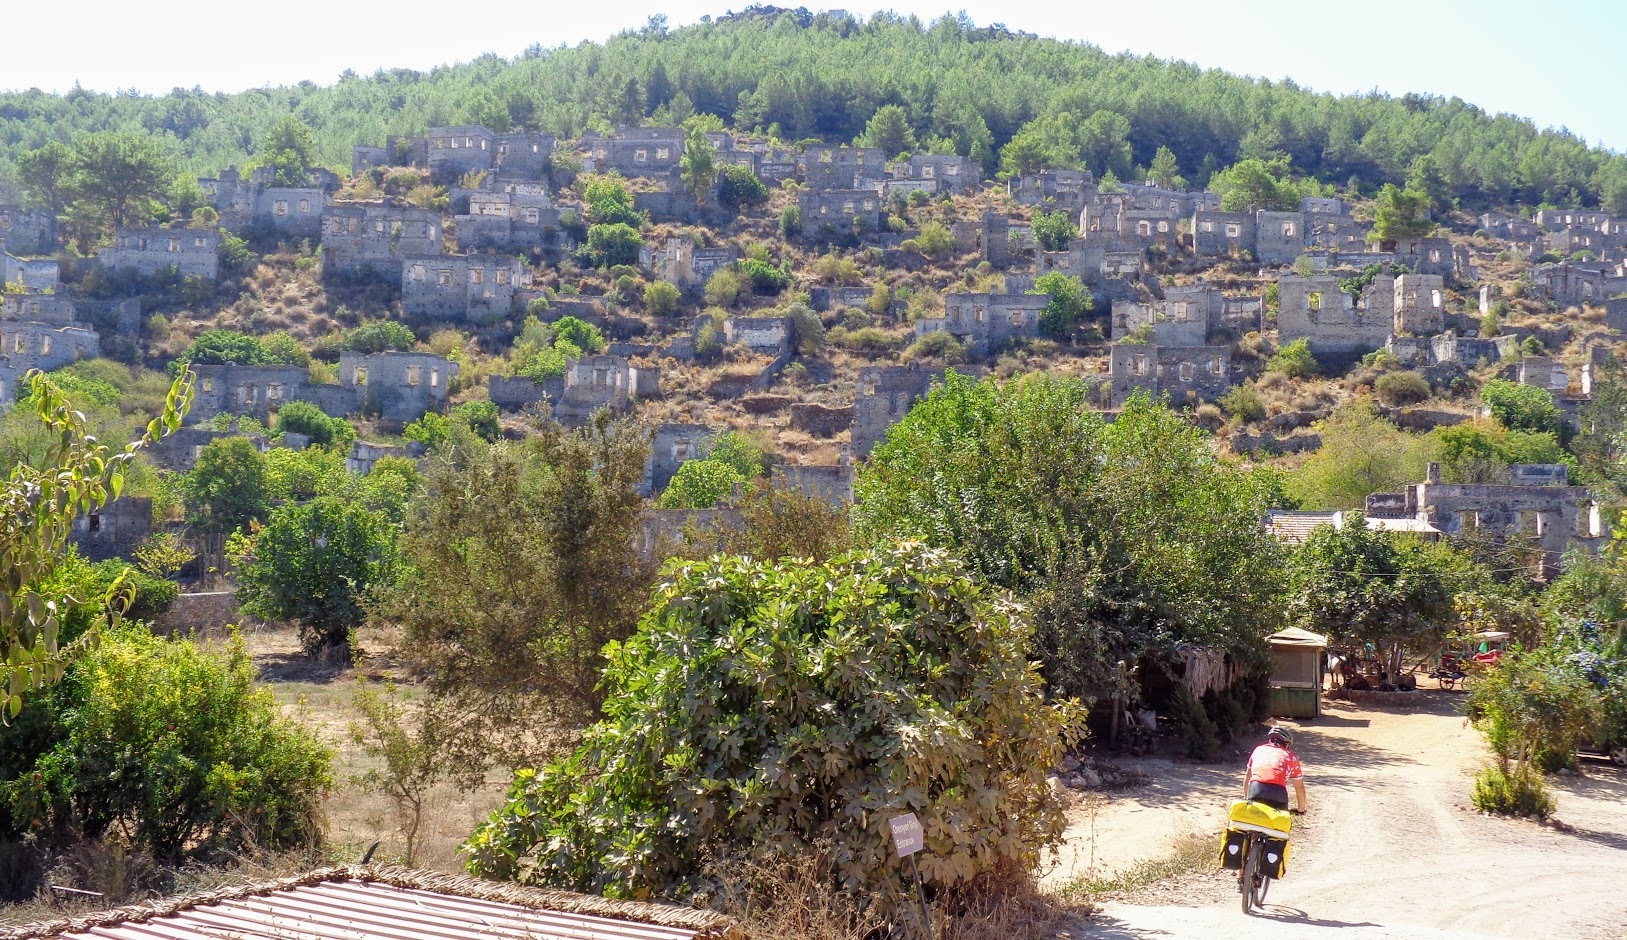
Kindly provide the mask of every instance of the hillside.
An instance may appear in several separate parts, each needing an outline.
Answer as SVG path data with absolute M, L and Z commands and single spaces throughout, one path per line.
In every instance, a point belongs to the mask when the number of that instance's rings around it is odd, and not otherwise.
M 206 175 L 254 161 L 257 144 L 280 117 L 292 113 L 315 129 L 321 161 L 335 169 L 347 167 L 350 146 L 428 127 L 481 124 L 498 131 L 527 127 L 563 136 L 618 124 L 677 123 L 692 113 L 715 114 L 738 132 L 765 131 L 789 140 L 852 141 L 880 106 L 900 104 L 921 147 L 973 156 L 995 171 L 1000 150 L 1027 127 L 1043 135 L 1052 122 L 1075 126 L 1091 119 L 1101 132 L 1088 147 L 1063 156 L 1100 175 L 1110 168 L 1122 179 L 1151 164 L 1160 145 L 1170 147 L 1187 179 L 1198 185 L 1240 157 L 1285 155 L 1302 171 L 1334 184 L 1402 182 L 1417 157 L 1430 155 L 1451 193 L 1471 207 L 1507 204 L 1607 205 L 1627 214 L 1627 161 L 1515 116 L 1488 114 L 1457 99 L 1423 95 L 1338 97 L 1149 57 L 1111 56 L 1090 45 L 1044 39 L 945 18 L 930 24 L 884 15 L 863 23 L 844 16 L 755 8 L 670 32 L 657 25 L 598 44 L 532 50 L 513 62 L 493 56 L 427 72 L 401 70 L 227 95 L 181 90 L 158 96 L 19 91 L 0 95 L 0 167 L 45 142 L 101 130 L 145 131 L 158 136 L 191 170 Z

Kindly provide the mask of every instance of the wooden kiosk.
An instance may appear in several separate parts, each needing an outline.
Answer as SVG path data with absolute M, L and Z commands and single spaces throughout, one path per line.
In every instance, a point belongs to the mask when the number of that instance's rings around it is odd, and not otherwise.
M 1327 638 L 1303 629 L 1290 627 L 1266 638 L 1271 648 L 1273 668 L 1270 684 L 1270 714 L 1274 717 L 1301 719 L 1320 717 L 1323 680 L 1323 653 L 1328 644 Z

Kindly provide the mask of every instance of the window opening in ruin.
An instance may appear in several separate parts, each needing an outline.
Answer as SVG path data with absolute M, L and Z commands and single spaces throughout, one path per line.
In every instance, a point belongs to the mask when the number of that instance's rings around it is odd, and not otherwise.
M 438 284 L 444 286 L 450 285 L 451 279 L 451 272 L 448 270 L 442 270 L 438 272 Z
M 483 279 L 484 271 L 478 268 L 470 270 L 470 277 L 471 283 L 478 285 L 483 283 Z
M 40 341 L 40 351 L 41 355 L 47 355 L 51 352 L 53 344 L 52 336 L 47 335 L 42 335 Z
M 1441 292 L 1438 290 L 1431 290 L 1431 305 L 1435 308 L 1440 308 L 1442 304 Z
M 1240 223 L 1228 223 L 1226 226 L 1226 237 L 1233 239 L 1240 237 Z
M 286 200 L 276 200 L 274 203 L 274 214 L 278 216 L 285 216 L 287 213 L 287 209 L 288 205 Z
M 168 251 L 174 253 L 179 251 L 179 240 L 176 238 L 172 238 L 168 240 Z
M 1141 221 L 1137 223 L 1137 229 L 1138 235 L 1147 236 L 1151 234 L 1151 223 L 1147 221 Z
M 406 381 L 409 386 L 416 386 L 420 384 L 421 367 L 415 366 L 410 366 L 406 368 Z
M 92 513 L 88 515 L 87 524 L 87 528 L 89 532 L 98 532 L 101 528 L 102 519 L 100 513 Z
M 1213 233 L 1213 222 L 1209 220 L 1205 220 L 1200 223 L 1200 231 L 1204 233 Z
M 635 151 L 634 157 L 635 163 L 643 163 L 647 162 L 648 154 L 646 150 L 642 149 L 639 149 Z
M 430 387 L 435 388 L 439 386 L 439 372 L 438 368 L 432 368 L 430 375 Z
M 277 401 L 281 399 L 283 394 L 283 385 L 278 383 L 273 383 L 268 385 L 267 390 L 267 395 L 268 401 Z
M 202 390 L 205 392 L 213 392 L 213 382 L 212 377 L 205 376 L 202 381 Z
M 1314 291 L 1309 293 L 1308 300 L 1308 306 L 1311 311 L 1320 310 L 1322 302 L 1322 293 Z
M 358 366 L 355 370 L 353 382 L 357 386 L 364 386 L 368 384 L 368 368 Z
M 308 214 L 310 210 L 310 203 L 308 199 L 301 199 L 298 204 L 298 212 L 304 214 Z
M 1219 376 L 1224 374 L 1225 368 L 1223 360 L 1218 356 L 1212 358 L 1210 364 L 1210 370 L 1212 374 Z
M 1184 383 L 1192 382 L 1195 372 L 1192 362 L 1181 362 L 1178 370 L 1180 381 Z
M 1146 375 L 1148 368 L 1148 362 L 1145 355 L 1138 354 L 1132 357 L 1132 374 L 1138 376 L 1142 376 Z
M 1295 226 L 1293 222 L 1284 222 L 1282 229 L 1282 233 L 1284 237 L 1293 237 L 1295 234 Z
M 670 148 L 657 148 L 657 159 L 662 160 L 670 159 Z
M 414 264 L 410 270 L 409 279 L 414 282 L 423 282 L 425 275 L 425 269 L 423 265 L 419 264 Z

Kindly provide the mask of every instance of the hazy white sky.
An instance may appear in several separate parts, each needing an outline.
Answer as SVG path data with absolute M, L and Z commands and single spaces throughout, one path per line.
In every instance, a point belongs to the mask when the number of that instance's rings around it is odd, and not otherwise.
M 1562 126 L 1615 149 L 1627 149 L 1627 1 L 1569 0 L 1540 4 L 1510 0 L 1367 0 L 1361 3 L 1309 3 L 1274 0 L 1163 0 L 1157 3 L 1011 0 L 869 3 L 833 0 L 833 6 L 863 16 L 883 8 L 928 19 L 962 9 L 981 25 L 997 22 L 1036 34 L 1091 42 L 1110 52 L 1130 51 L 1277 79 L 1287 77 L 1318 92 L 1412 91 L 1460 97 L 1489 111 L 1520 114 L 1543 126 Z M 365 74 L 390 66 L 423 69 L 492 53 L 512 57 L 534 42 L 549 46 L 604 39 L 621 29 L 640 27 L 653 12 L 665 13 L 674 27 L 748 5 L 685 0 L 655 4 L 488 1 L 459 5 L 401 0 L 393 3 L 265 4 L 172 0 L 161 5 L 93 0 L 68 7 L 13 0 L 3 17 L 9 42 L 0 57 L 0 89 L 132 89 L 156 94 L 178 87 L 225 91 L 305 81 L 329 84 L 346 68 Z

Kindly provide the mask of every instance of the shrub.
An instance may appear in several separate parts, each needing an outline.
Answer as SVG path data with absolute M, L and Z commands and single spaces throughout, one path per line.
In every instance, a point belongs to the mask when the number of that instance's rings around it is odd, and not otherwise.
M 1391 406 L 1400 406 L 1413 404 L 1429 399 L 1431 392 L 1429 381 L 1416 371 L 1387 372 L 1380 376 L 1375 383 L 1375 391 L 1380 400 Z
M 417 340 L 413 331 L 402 323 L 387 320 L 365 322 L 348 332 L 345 341 L 345 348 L 351 351 L 367 354 L 391 351 L 406 351 L 412 349 Z
M 331 788 L 329 753 L 310 732 L 283 717 L 270 692 L 256 689 L 253 667 L 240 641 L 234 640 L 223 658 L 187 640 L 167 641 L 139 628 L 114 631 L 69 675 L 59 695 L 41 706 L 42 714 L 54 708 L 47 741 L 15 777 L 0 786 L 0 799 L 15 830 L 48 842 L 75 839 L 96 839 L 113 832 L 164 862 L 218 858 L 250 846 L 276 850 L 310 845 L 320 838 L 320 804 Z
M 712 306 L 728 307 L 734 305 L 744 289 L 740 275 L 733 270 L 726 268 L 722 268 L 713 273 L 707 281 L 704 290 L 705 301 Z
M 301 434 L 310 438 L 312 444 L 325 447 L 335 446 L 347 450 L 357 437 L 354 428 L 346 419 L 329 417 L 313 403 L 295 400 L 284 403 L 278 411 L 274 429 L 277 434 L 292 433 Z
M 595 224 L 589 228 L 586 249 L 587 258 L 596 266 L 605 267 L 621 264 L 636 264 L 643 244 L 637 228 L 622 222 L 605 224 Z
M 1482 812 L 1545 819 L 1556 809 L 1556 801 L 1539 772 L 1529 765 L 1521 765 L 1515 770 L 1507 771 L 1495 766 L 1485 768 L 1475 775 L 1471 796 L 1471 803 Z
M 805 304 L 798 302 L 790 305 L 786 310 L 786 314 L 790 319 L 798 353 L 807 356 L 818 355 L 824 348 L 827 338 L 825 327 L 818 314 Z
M 605 348 L 606 342 L 601 331 L 594 325 L 574 316 L 565 316 L 551 325 L 556 345 L 561 342 L 568 343 L 583 352 L 591 354 L 601 353 Z
M 746 258 L 740 264 L 740 271 L 751 283 L 756 293 L 767 295 L 778 294 L 791 284 L 791 276 L 788 270 L 774 265 L 769 262 L 755 258 Z
M 913 361 L 923 359 L 932 359 L 947 365 L 959 364 L 966 362 L 967 352 L 965 345 L 954 334 L 941 330 L 930 332 L 916 340 L 903 352 L 904 361 Z
M 1315 375 L 1319 367 L 1309 347 L 1308 340 L 1302 338 L 1293 341 L 1279 349 L 1270 359 L 1266 365 L 1269 370 L 1279 372 L 1292 378 L 1302 378 Z
M 1219 399 L 1219 403 L 1228 415 L 1245 424 L 1255 422 L 1264 418 L 1266 414 L 1266 407 L 1255 385 L 1250 382 L 1235 386 Z
M 670 481 L 660 500 L 660 507 L 666 509 L 712 509 L 730 494 L 735 486 L 746 482 L 746 477 L 727 462 L 708 459 L 693 459 L 685 462 Z
M 646 311 L 653 316 L 660 317 L 671 316 L 677 309 L 682 296 L 679 289 L 669 282 L 658 280 L 652 282 L 645 287 L 643 294 L 643 300 Z
M 1028 658 L 1030 629 L 1020 609 L 1000 599 L 945 553 L 908 542 L 888 550 L 847 555 L 822 565 L 795 559 L 760 563 L 736 556 L 670 566 L 637 635 L 608 649 L 606 719 L 589 729 L 576 753 L 544 771 L 519 771 L 507 801 L 468 841 L 470 873 L 624 897 L 695 892 L 708 861 L 761 860 L 780 852 L 810 853 L 822 839 L 834 843 L 826 879 L 865 897 L 883 917 L 908 918 L 913 894 L 888 832 L 887 818 L 912 810 L 923 822 L 928 850 L 918 858 L 929 891 L 950 888 L 997 869 L 1027 870 L 1064 831 L 1063 807 L 1044 777 L 1082 730 L 1077 703 L 1045 705 L 1038 675 Z
M 789 205 L 782 209 L 779 220 L 779 230 L 781 235 L 786 238 L 793 238 L 800 233 L 801 225 L 801 216 L 800 207 L 796 205 Z
M 1040 325 L 1047 335 L 1057 338 L 1064 338 L 1071 333 L 1078 318 L 1093 308 L 1093 297 L 1079 277 L 1054 271 L 1038 276 L 1028 294 L 1049 295 L 1051 299 L 1040 314 Z
M 768 200 L 768 188 L 749 167 L 730 164 L 721 168 L 718 199 L 721 203 L 732 211 L 737 211 L 745 206 L 758 204 Z
M 496 404 L 488 400 L 480 400 L 461 403 L 450 410 L 449 417 L 452 422 L 463 426 L 487 442 L 495 441 L 500 433 L 499 410 Z
M 1060 210 L 1054 213 L 1048 214 L 1042 211 L 1037 212 L 1032 223 L 1032 230 L 1043 250 L 1051 252 L 1066 251 L 1069 243 L 1078 233 L 1072 218 L 1068 212 Z
M 1505 427 L 1514 430 L 1545 432 L 1562 435 L 1564 427 L 1561 413 L 1548 392 L 1535 386 L 1525 385 L 1493 378 L 1482 386 L 1481 397 L 1497 421 Z
M 905 338 L 890 334 L 875 327 L 862 327 L 854 330 L 833 330 L 829 337 L 832 343 L 850 351 L 874 357 L 892 353 L 905 344 Z

